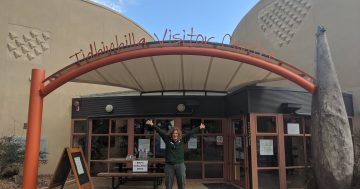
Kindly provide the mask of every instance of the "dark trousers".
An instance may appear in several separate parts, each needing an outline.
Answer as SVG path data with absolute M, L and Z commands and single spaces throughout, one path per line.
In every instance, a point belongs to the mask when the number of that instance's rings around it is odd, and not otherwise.
M 175 165 L 169 164 L 165 164 L 165 181 L 166 189 L 172 189 L 174 180 L 174 176 L 176 176 L 177 181 L 178 189 L 185 189 L 186 175 L 186 168 L 184 163 L 179 163 L 181 164 L 173 164 Z

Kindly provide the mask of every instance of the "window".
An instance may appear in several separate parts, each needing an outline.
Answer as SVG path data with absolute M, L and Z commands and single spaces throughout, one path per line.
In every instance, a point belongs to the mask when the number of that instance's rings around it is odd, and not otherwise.
M 276 117 L 272 116 L 261 116 L 257 117 L 257 132 L 260 133 L 277 133 L 276 122 Z
M 88 159 L 88 124 L 87 120 L 73 120 L 73 124 L 72 131 L 73 131 L 72 138 L 72 146 L 75 147 L 79 147 L 83 150 L 85 158 Z
M 84 143 L 86 136 L 89 136 L 90 140 L 90 155 L 88 156 L 90 159 L 90 165 L 91 175 L 94 176 L 99 172 L 107 171 L 109 167 L 108 163 L 103 161 L 112 158 L 125 158 L 128 153 L 128 119 L 94 119 L 90 120 L 90 125 L 88 135 L 79 135 L 78 133 L 76 142 L 80 143 Z

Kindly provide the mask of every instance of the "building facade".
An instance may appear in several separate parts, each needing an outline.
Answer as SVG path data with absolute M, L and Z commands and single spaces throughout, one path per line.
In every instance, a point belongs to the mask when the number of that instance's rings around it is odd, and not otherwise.
M 291 90 L 299 88 L 286 80 L 270 82 L 257 82 L 257 86 L 275 86 L 287 88 L 242 88 L 229 94 L 198 91 L 161 92 L 154 96 L 150 92 L 137 95 L 106 95 L 84 96 L 89 94 L 119 91 L 130 91 L 125 87 L 103 86 L 87 83 L 86 78 L 80 83 L 68 83 L 45 99 L 42 132 L 42 147 L 46 150 L 48 163 L 40 168 L 40 174 L 52 173 L 64 147 L 71 146 L 82 146 L 89 162 L 93 176 L 100 171 L 111 170 L 114 166 L 104 160 L 114 157 L 125 157 L 129 154 L 136 155 L 136 144 L 141 139 L 150 143 L 151 157 L 163 157 L 163 150 L 158 135 L 152 130 L 144 126 L 144 119 L 152 118 L 165 129 L 175 126 L 181 127 L 185 132 L 202 121 L 208 126 L 207 130 L 196 135 L 186 153 L 187 174 L 190 179 L 216 179 L 230 181 L 250 189 L 253 182 L 258 182 L 260 187 L 264 188 L 270 179 L 290 188 L 302 187 L 303 182 L 298 183 L 311 159 L 309 145 L 309 127 L 311 95 L 302 91 Z M 49 75 L 76 61 L 76 56 L 82 57 L 83 52 L 89 53 L 94 46 L 100 47 L 118 40 L 125 43 L 127 34 L 133 34 L 136 39 L 143 38 L 148 42 L 155 39 L 140 26 L 120 14 L 98 5 L 84 0 L 70 0 L 56 1 L 36 0 L 28 1 L 15 0 L 2 2 L 0 8 L 0 54 L 0 82 L 1 86 L 0 95 L 0 136 L 11 135 L 25 137 L 27 121 L 31 68 L 44 68 Z M 344 97 L 350 124 L 355 133 L 359 124 L 360 91 L 357 72 L 360 68 L 359 37 L 360 26 L 357 22 L 360 18 L 360 1 L 350 0 L 345 2 L 333 0 L 261 0 L 241 21 L 232 35 L 231 44 L 266 53 L 283 60 L 309 73 L 314 73 L 315 33 L 317 25 L 324 25 L 328 30 L 329 41 L 335 64 L 343 91 L 347 93 Z M 206 63 L 221 71 L 208 78 L 206 73 L 193 77 L 185 77 L 193 87 L 204 86 L 191 80 L 202 79 L 217 84 L 233 79 L 230 71 L 236 70 L 236 64 L 225 68 L 221 62 L 231 63 L 230 61 L 200 56 L 196 57 L 184 56 L 175 57 L 153 57 L 151 64 L 167 65 L 162 70 L 168 74 L 162 77 L 163 81 L 170 81 L 172 74 L 168 69 L 187 69 L 191 71 L 193 62 Z M 148 77 L 132 64 L 146 82 L 144 86 L 151 86 L 157 78 L 155 73 Z M 180 83 L 160 82 L 161 86 L 172 87 Z M 243 64 L 244 73 L 253 73 L 250 66 Z M 90 77 L 103 79 L 107 76 L 95 73 Z M 239 74 L 246 79 L 257 74 Z M 278 75 L 272 74 L 269 79 L 277 80 Z M 267 75 L 266 71 L 261 70 L 255 73 Z M 109 113 L 105 109 L 108 104 Z
M 160 95 L 153 93 L 127 93 L 91 95 L 73 99 L 74 104 L 79 104 L 72 110 L 72 146 L 82 147 L 89 162 L 91 175 L 95 176 L 99 172 L 116 172 L 119 165 L 111 163 L 110 159 L 125 158 L 129 155 L 138 156 L 138 148 L 146 142 L 149 158 L 164 158 L 164 147 L 158 134 L 151 128 L 145 125 L 145 120 L 151 118 L 163 129 L 167 131 L 173 127 L 179 127 L 186 133 L 202 122 L 206 124 L 206 129 L 193 137 L 187 146 L 185 152 L 185 162 L 187 166 L 187 179 L 194 179 L 229 181 L 245 188 L 252 188 L 253 183 L 257 182 L 260 188 L 279 188 L 282 183 L 288 188 L 305 188 L 309 177 L 309 167 L 311 163 L 310 122 L 311 102 L 311 93 L 281 88 L 257 87 L 248 87 L 230 94 L 198 92 L 175 92 L 171 95 Z M 344 99 L 351 127 L 353 127 L 353 117 L 352 96 L 348 94 L 343 94 Z
M 13 1 L 1 1 L 0 12 L 0 73 L 0 113 L 0 137 L 12 135 L 26 138 L 31 72 L 32 68 L 41 68 L 46 70 L 46 77 L 58 70 L 76 61 L 76 58 L 68 58 L 82 49 L 84 52 L 89 50 L 89 45 L 95 43 L 101 47 L 101 42 L 108 43 L 113 41 L 117 35 L 119 42 L 125 42 L 124 35 L 132 33 L 137 37 L 144 37 L 148 41 L 152 41 L 153 37 L 137 24 L 116 12 L 88 1 L 76 0 L 53 1 L 41 0 L 34 0 L 28 1 L 17 0 Z M 74 96 L 85 95 L 91 93 L 96 93 L 129 90 L 124 88 L 80 83 L 68 83 L 59 90 L 54 92 L 46 98 L 44 105 L 44 111 L 42 127 L 42 149 L 46 151 L 48 163 L 40 166 L 40 174 L 50 174 L 54 171 L 59 157 L 65 147 L 71 145 L 69 140 L 71 117 L 71 100 Z

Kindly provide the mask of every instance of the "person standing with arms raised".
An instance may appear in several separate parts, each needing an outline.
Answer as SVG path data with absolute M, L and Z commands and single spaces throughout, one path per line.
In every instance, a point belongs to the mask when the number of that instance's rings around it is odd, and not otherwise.
M 185 174 L 186 168 L 184 162 L 184 150 L 185 146 L 188 142 L 190 140 L 191 136 L 200 131 L 200 129 L 205 129 L 205 125 L 202 123 L 197 127 L 193 129 L 188 133 L 183 136 L 181 131 L 179 128 L 175 127 L 170 130 L 169 134 L 159 128 L 159 127 L 155 125 L 151 119 L 146 121 L 146 124 L 152 126 L 159 134 L 165 143 L 166 147 L 165 152 L 165 181 L 166 189 L 172 189 L 174 178 L 175 175 L 177 180 L 178 189 L 185 189 L 186 173 Z

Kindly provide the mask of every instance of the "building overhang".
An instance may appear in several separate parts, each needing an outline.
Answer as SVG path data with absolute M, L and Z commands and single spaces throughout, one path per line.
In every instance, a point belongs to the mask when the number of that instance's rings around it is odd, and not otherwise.
M 265 82 L 286 79 L 293 81 L 307 90 L 313 92 L 315 88 L 313 81 L 313 77 L 291 65 L 266 54 L 237 46 L 226 45 L 219 43 L 205 43 L 190 41 L 164 41 L 162 42 L 151 42 L 140 44 L 136 44 L 123 48 L 112 49 L 108 51 L 94 54 L 91 56 L 78 61 L 64 68 L 47 78 L 44 82 L 43 95 L 46 95 L 68 81 L 86 83 L 100 84 L 104 85 L 115 86 L 132 89 L 140 92 L 163 91 L 189 91 L 187 90 L 203 91 L 230 92 L 249 85 L 253 85 L 260 82 Z

